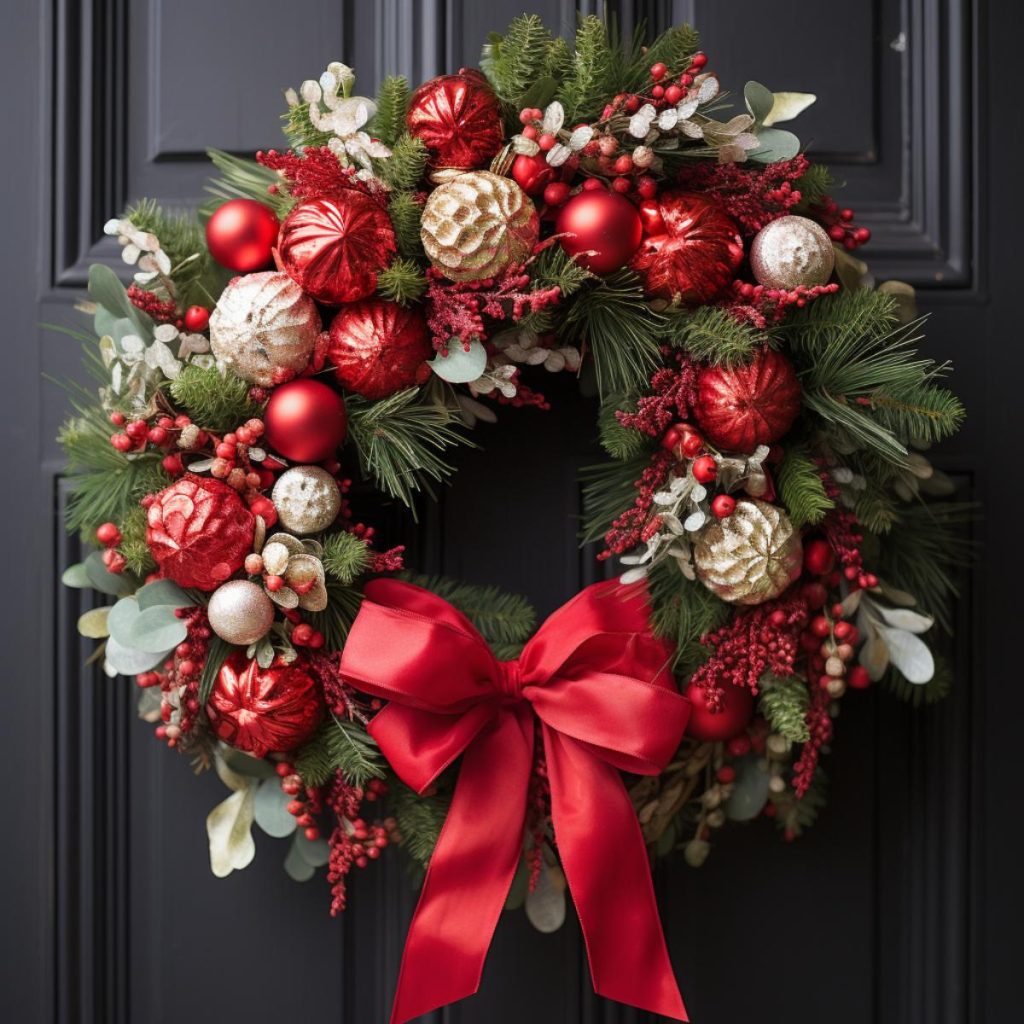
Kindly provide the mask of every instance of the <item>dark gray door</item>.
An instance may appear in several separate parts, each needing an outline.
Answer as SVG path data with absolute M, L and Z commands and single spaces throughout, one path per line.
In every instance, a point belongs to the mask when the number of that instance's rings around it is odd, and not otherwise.
M 4 575 L 3 801 L 0 1020 L 70 1024 L 317 1020 L 375 1024 L 385 1019 L 413 893 L 398 857 L 362 877 L 344 919 L 330 920 L 324 886 L 289 882 L 273 842 L 265 841 L 252 868 L 219 882 L 209 875 L 203 819 L 221 791 L 216 778 L 191 779 L 187 764 L 160 749 L 134 717 L 128 685 L 95 676 L 73 631 L 81 595 L 57 588 L 57 567 L 76 555 L 58 523 L 63 493 L 55 435 L 65 398 L 41 376 L 77 374 L 78 347 L 40 323 L 70 323 L 89 261 L 116 259 L 100 230 L 105 219 L 140 194 L 187 206 L 201 196 L 206 146 L 242 152 L 276 144 L 280 93 L 338 57 L 357 67 L 366 91 L 388 70 L 421 78 L 475 61 L 486 30 L 500 27 L 528 1 L 252 0 L 8 0 L 3 9 L 4 200 L 2 406 L 5 427 L 0 542 Z M 954 0 L 873 0 L 836 4 L 640 0 L 615 5 L 627 31 L 637 19 L 695 21 L 722 80 L 739 87 L 747 77 L 819 95 L 800 133 L 849 185 L 845 200 L 875 232 L 867 255 L 879 275 L 912 281 L 930 312 L 928 354 L 957 360 L 956 385 L 971 411 L 968 428 L 938 459 L 987 510 L 979 568 L 962 582 L 954 696 L 918 714 L 874 692 L 848 699 L 831 761 L 832 803 L 815 829 L 787 848 L 767 826 L 728 831 L 700 872 L 675 864 L 658 877 L 665 928 L 691 1012 L 700 1024 L 768 1021 L 899 1024 L 1009 1021 L 1014 1015 L 1021 886 L 1016 850 L 1001 838 L 1002 822 L 1019 814 L 1019 534 L 1020 244 L 1019 23 L 1015 5 Z M 574 545 L 575 469 L 590 455 L 589 412 L 566 387 L 554 413 L 512 412 L 484 438 L 488 452 L 466 454 L 455 484 L 412 546 L 418 566 L 523 590 L 546 612 L 575 592 L 594 570 Z M 438 1021 L 552 1024 L 641 1020 L 643 1016 L 592 997 L 576 926 L 541 937 L 517 913 L 501 922 L 479 996 L 432 1018 Z M 574 3 L 528 0 L 554 26 L 570 27 Z

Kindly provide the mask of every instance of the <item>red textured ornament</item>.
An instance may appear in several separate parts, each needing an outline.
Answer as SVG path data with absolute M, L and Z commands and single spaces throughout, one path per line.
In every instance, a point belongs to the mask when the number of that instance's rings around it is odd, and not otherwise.
M 277 387 L 271 395 L 264 412 L 265 439 L 270 448 L 287 458 L 297 462 L 316 463 L 332 457 L 346 436 L 347 416 L 343 398 L 327 384 L 311 379 L 299 379 Z
M 635 253 L 642 239 L 642 224 L 636 207 L 621 195 L 601 189 L 590 189 L 582 192 L 568 201 L 559 212 L 556 224 L 557 233 L 565 236 L 560 239 L 561 247 L 582 266 L 596 274 L 603 275 L 611 273 L 623 267 Z
M 369 399 L 379 399 L 416 384 L 418 372 L 426 359 L 433 354 L 425 318 L 418 309 L 406 308 L 396 303 L 379 299 L 368 299 L 340 309 L 330 326 L 327 358 L 334 364 L 336 377 L 345 389 Z
M 428 81 L 415 90 L 410 99 L 406 120 L 409 133 L 422 141 L 430 152 L 430 166 L 468 170 L 485 167 L 502 146 L 504 139 L 499 103 L 483 76 L 474 69 L 463 69 L 459 74 L 439 76 Z
M 301 203 L 290 212 L 282 225 L 275 255 L 278 265 L 308 294 L 318 301 L 330 305 L 352 302 L 371 294 L 377 286 L 377 274 L 387 266 L 396 251 L 395 234 L 387 213 L 372 197 L 350 188 L 338 194 Z
M 248 660 L 242 651 L 236 651 L 229 656 L 220 669 L 207 706 L 207 711 L 213 731 L 227 744 L 261 758 L 270 753 L 287 753 L 299 747 L 312 736 L 324 715 L 324 701 L 318 683 L 299 661 L 286 665 L 278 659 L 267 669 L 261 669 L 255 660 Z
M 256 520 L 234 489 L 221 481 L 188 474 L 153 497 L 147 508 L 146 542 L 163 576 L 186 588 L 212 591 L 239 570 L 252 549 Z
M 541 154 L 529 155 L 521 154 L 514 160 L 511 170 L 511 176 L 522 189 L 529 195 L 533 196 L 542 193 L 548 184 L 553 182 L 557 172 Z
M 240 273 L 248 273 L 267 268 L 272 263 L 272 252 L 279 228 L 277 216 L 270 208 L 254 200 L 240 198 L 229 201 L 218 207 L 207 223 L 206 230 L 207 246 L 214 259 L 223 266 Z
M 685 303 L 702 304 L 710 301 L 730 284 L 744 258 L 743 244 L 736 224 L 718 206 L 696 194 L 670 190 L 640 204 L 645 237 L 630 266 L 644 279 L 644 292 L 670 300 L 678 297 Z
M 754 699 L 749 689 L 728 684 L 723 689 L 721 708 L 714 712 L 707 706 L 705 689 L 695 683 L 690 683 L 683 693 L 691 703 L 691 711 L 686 730 L 686 734 L 702 742 L 715 742 L 728 741 L 743 731 L 751 720 L 754 710 Z
M 788 432 L 801 408 L 801 388 L 793 367 L 785 355 L 770 349 L 762 349 L 748 365 L 733 368 L 709 366 L 700 371 L 697 381 L 697 398 L 694 414 L 706 438 L 718 448 L 750 455 L 758 445 L 771 445 Z

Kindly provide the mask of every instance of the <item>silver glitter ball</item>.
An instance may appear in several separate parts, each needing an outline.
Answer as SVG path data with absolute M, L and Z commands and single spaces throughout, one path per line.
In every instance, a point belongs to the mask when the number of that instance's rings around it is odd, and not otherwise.
M 789 215 L 771 222 L 755 236 L 750 248 L 750 264 L 756 280 L 766 288 L 792 289 L 798 286 L 813 286 L 827 283 L 835 264 L 834 248 L 828 234 L 821 225 L 805 217 Z
M 211 349 L 218 362 L 246 381 L 266 387 L 278 384 L 300 372 L 307 366 L 322 328 L 320 317 L 315 304 L 287 274 L 276 272 L 262 272 L 234 278 L 219 298 L 209 323 Z
M 257 642 L 267 633 L 273 623 L 275 612 L 274 605 L 261 586 L 248 580 L 235 580 L 222 585 L 211 595 L 207 610 L 210 627 L 221 638 L 229 643 L 244 646 Z
M 285 471 L 278 479 L 273 488 L 271 498 L 277 512 L 279 526 L 296 534 L 310 534 L 320 532 L 332 524 L 340 511 L 341 497 L 336 481 L 329 473 L 317 466 L 298 466 Z
M 783 509 L 763 501 L 743 499 L 737 502 L 734 512 L 725 518 L 714 521 L 701 532 L 693 550 L 697 576 L 706 587 L 726 602 L 743 605 L 757 605 L 779 596 L 800 575 L 802 564 L 802 544 L 800 535 Z

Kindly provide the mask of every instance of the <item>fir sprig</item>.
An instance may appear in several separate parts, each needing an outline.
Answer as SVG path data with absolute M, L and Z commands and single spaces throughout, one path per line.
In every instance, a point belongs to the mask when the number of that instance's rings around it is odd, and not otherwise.
M 410 305 L 418 301 L 427 290 L 428 282 L 419 264 L 410 258 L 398 257 L 390 265 L 378 274 L 377 283 L 377 290 L 385 298 L 403 305 Z
M 667 335 L 672 344 L 683 349 L 695 360 L 718 365 L 731 366 L 748 361 L 757 349 L 767 342 L 767 337 L 749 325 L 738 321 L 724 310 L 716 307 L 702 306 L 693 311 L 680 311 L 669 318 Z
M 639 453 L 629 457 L 595 464 L 584 468 L 581 473 L 583 506 L 581 537 L 582 543 L 591 543 L 604 537 L 614 520 L 633 504 L 637 494 L 636 484 L 650 461 L 646 453 Z M 609 408 L 612 401 L 607 401 L 603 407 Z
M 635 412 L 635 404 L 628 396 L 612 395 L 602 402 L 598 416 L 598 429 L 600 444 L 613 459 L 624 460 L 644 456 L 652 450 L 655 442 L 647 435 L 636 429 L 622 425 L 617 415 L 618 411 Z
M 390 197 L 388 211 L 395 232 L 398 251 L 403 257 L 423 260 L 424 256 L 421 238 L 422 205 L 412 192 L 396 192 Z
M 655 63 L 665 63 L 670 76 L 682 73 L 689 65 L 691 59 L 699 48 L 699 34 L 691 25 L 683 24 L 670 28 L 661 34 L 647 48 L 637 51 L 617 91 L 640 92 L 650 84 L 650 67 Z
M 803 446 L 795 445 L 786 449 L 783 459 L 777 468 L 776 477 L 780 498 L 788 511 L 790 519 L 796 527 L 819 524 L 834 504 L 827 494 L 818 468 Z
M 292 148 L 301 149 L 305 147 L 317 148 L 325 146 L 332 140 L 333 134 L 319 129 L 314 126 L 310 117 L 310 104 L 304 101 L 293 105 L 289 105 L 286 111 L 281 115 L 282 129 Z
M 809 696 L 806 683 L 798 677 L 782 677 L 769 674 L 760 680 L 759 687 L 761 694 L 759 704 L 760 711 L 774 731 L 779 733 L 792 742 L 804 743 L 811 737 L 806 720 L 806 713 L 809 703 Z
M 383 778 L 385 774 L 385 761 L 376 743 L 364 729 L 352 722 L 330 715 L 313 738 L 298 753 L 295 760 L 296 770 L 307 786 L 321 786 L 327 783 L 336 771 L 340 771 L 348 782 L 355 786 L 363 786 L 373 778 Z
M 405 131 L 405 120 L 410 92 L 407 79 L 403 76 L 385 76 L 379 88 L 377 98 L 377 111 L 369 128 L 371 134 L 391 148 Z
M 429 797 L 420 796 L 396 778 L 389 784 L 391 805 L 401 838 L 400 843 L 413 859 L 424 868 L 429 863 L 448 812 L 451 797 L 445 792 Z
M 375 162 L 376 170 L 379 177 L 393 190 L 399 192 L 409 192 L 416 188 L 422 178 L 426 168 L 427 150 L 421 139 L 403 133 L 392 147 L 392 154 L 389 158 Z
M 340 531 L 327 535 L 323 540 L 323 550 L 321 561 L 326 572 L 341 584 L 350 585 L 365 572 L 371 560 L 370 550 L 365 540 L 347 531 Z
M 259 404 L 250 399 L 250 385 L 229 372 L 223 375 L 214 367 L 204 368 L 192 365 L 183 368 L 179 376 L 170 382 L 169 389 L 178 407 L 187 412 L 193 422 L 206 429 L 219 433 L 234 429 L 259 412 Z
M 340 651 L 343 646 L 360 607 L 362 598 L 361 591 L 334 578 L 329 578 L 325 581 L 329 601 L 323 611 L 307 613 L 310 625 L 325 637 L 325 648 L 329 651 Z
M 730 615 L 730 606 L 719 599 L 699 582 L 686 579 L 673 559 L 663 559 L 652 566 L 648 579 L 648 589 L 652 612 L 651 623 L 655 634 L 675 643 L 674 666 L 678 674 L 688 674 L 706 658 L 707 650 L 698 642 L 701 636 L 723 624 Z
M 605 20 L 594 15 L 586 15 L 579 19 L 570 64 L 560 81 L 557 96 L 564 108 L 566 123 L 571 125 L 592 120 L 602 111 L 607 99 L 618 91 L 617 69 L 619 65 L 618 55 L 612 45 Z
M 523 14 L 513 19 L 503 35 L 492 33 L 483 47 L 480 66 L 500 100 L 516 113 L 523 105 L 523 98 L 535 83 L 546 76 L 549 70 L 549 50 L 552 44 L 552 35 L 537 14 Z
M 276 172 L 262 166 L 255 161 L 214 149 L 209 149 L 206 154 L 222 176 L 212 180 L 205 188 L 214 198 L 201 206 L 200 214 L 208 216 L 221 203 L 237 198 L 250 198 L 270 206 L 279 216 L 283 216 L 294 203 L 286 190 L 277 188 L 281 181 Z

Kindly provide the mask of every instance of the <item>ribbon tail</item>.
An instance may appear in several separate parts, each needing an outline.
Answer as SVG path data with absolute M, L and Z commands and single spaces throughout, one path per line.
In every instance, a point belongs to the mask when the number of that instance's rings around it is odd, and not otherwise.
M 501 713 L 471 743 L 463 756 L 452 804 L 437 842 L 407 937 L 390 1024 L 399 1024 L 475 993 L 479 986 L 486 955 L 521 855 L 534 735 L 532 713 L 525 707 Z
M 558 850 L 581 925 L 595 991 L 602 996 L 680 1021 L 688 1020 L 670 962 L 658 912 L 646 848 L 634 809 L 617 770 L 571 739 L 545 726 L 543 732 L 552 799 L 552 816 Z

